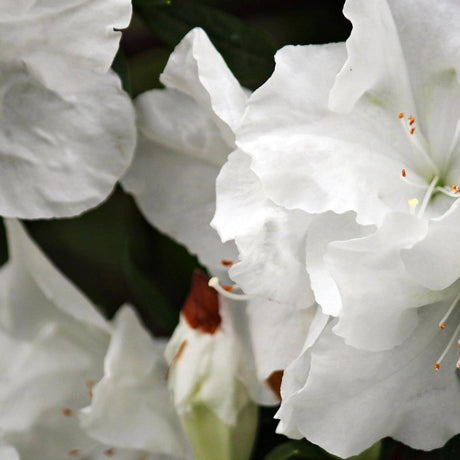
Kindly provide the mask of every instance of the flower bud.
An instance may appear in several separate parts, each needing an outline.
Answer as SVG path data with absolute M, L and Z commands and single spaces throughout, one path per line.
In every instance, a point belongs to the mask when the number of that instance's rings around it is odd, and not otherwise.
M 198 271 L 193 276 L 192 287 L 182 310 L 180 321 L 166 349 L 166 358 L 169 363 L 168 385 L 172 393 L 175 406 L 180 417 L 183 428 L 196 458 L 203 459 L 242 460 L 249 459 L 254 441 L 257 424 L 257 405 L 249 398 L 249 391 L 243 376 L 241 357 L 237 342 L 229 327 L 225 323 L 225 316 L 220 316 L 220 300 L 216 291 L 208 286 L 208 276 Z

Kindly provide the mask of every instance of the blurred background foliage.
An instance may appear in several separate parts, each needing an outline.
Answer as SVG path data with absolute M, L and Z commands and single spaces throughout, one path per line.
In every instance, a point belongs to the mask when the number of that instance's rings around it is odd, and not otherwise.
M 201 26 L 207 33 L 241 83 L 253 91 L 269 77 L 274 67 L 273 57 L 276 50 L 287 44 L 301 44 L 322 43 L 345 40 L 351 31 L 350 23 L 341 15 L 343 1 L 325 0 L 133 0 L 134 14 L 131 25 L 123 34 L 120 50 L 112 66 L 122 79 L 125 90 L 133 97 L 151 88 L 160 87 L 159 76 L 173 48 L 192 27 Z M 150 226 L 139 212 L 132 198 L 118 186 L 109 198 L 98 208 L 72 219 L 29 221 L 26 226 L 33 237 L 58 267 L 89 296 L 107 317 L 112 317 L 121 304 L 128 302 L 134 305 L 149 329 L 156 335 L 170 335 L 176 325 L 180 309 L 189 288 L 191 274 L 199 261 L 185 249 Z M 273 418 L 275 410 L 264 408 L 260 413 L 259 435 L 253 457 L 258 460 L 319 459 L 335 458 L 306 441 L 293 441 L 275 434 L 276 422 Z M 380 455 L 381 459 L 460 459 L 459 443 L 452 442 L 443 450 L 427 453 L 415 451 L 391 440 L 385 440 Z M 7 255 L 3 228 L 0 237 L 3 243 L 0 253 L 0 260 L 5 262 Z M 375 449 L 360 456 L 363 460 L 379 457 Z

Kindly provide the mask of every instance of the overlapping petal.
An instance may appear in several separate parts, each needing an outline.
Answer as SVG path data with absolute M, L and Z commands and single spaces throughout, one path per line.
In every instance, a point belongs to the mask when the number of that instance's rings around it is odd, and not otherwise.
M 215 179 L 221 166 L 231 149 L 222 138 L 221 134 L 211 116 L 188 96 L 175 90 L 153 91 L 141 95 L 137 102 L 138 122 L 140 133 L 134 162 L 122 181 L 123 187 L 134 196 L 138 205 L 149 221 L 163 231 L 187 246 L 190 251 L 198 255 L 202 263 L 215 269 L 220 268 L 221 259 L 235 259 L 236 253 L 233 245 L 222 245 L 215 231 L 210 228 L 209 224 L 215 209 Z
M 46 87 L 38 75 L 29 66 L 19 65 L 10 66 L 0 61 L 0 84 L 2 96 L 0 107 L 0 136 L 2 140 L 0 150 L 1 179 L 0 202 L 0 213 L 5 216 L 30 218 L 75 215 L 97 204 L 109 194 L 118 178 L 122 175 L 130 162 L 135 140 L 134 116 L 130 101 L 122 91 L 119 79 L 113 74 L 86 74 L 79 87 L 65 93 L 60 93 Z
M 362 237 L 371 232 L 371 227 L 359 226 L 356 222 L 356 217 L 354 213 L 348 213 L 341 215 L 330 213 L 325 213 L 315 217 L 308 229 L 306 249 L 306 266 L 310 279 L 316 302 L 321 306 L 323 312 L 327 315 L 338 316 L 342 309 L 342 303 L 341 296 L 336 283 L 326 263 L 325 257 L 329 243 L 333 244 L 337 241 L 345 241 Z
M 459 69 L 460 46 L 459 33 L 460 13 L 455 0 L 448 0 L 440 2 L 410 0 L 402 2 L 395 0 L 387 0 L 380 2 L 368 2 L 364 0 L 348 0 L 344 8 L 344 14 L 353 22 L 353 31 L 347 43 L 348 59 L 338 76 L 330 97 L 330 106 L 333 110 L 350 111 L 358 100 L 368 92 L 391 113 L 406 112 L 413 115 L 433 148 L 430 153 L 442 162 L 445 158 L 460 114 L 458 73 Z
M 458 228 L 460 224 L 460 203 L 456 202 L 447 213 L 438 218 L 431 219 L 428 225 L 428 229 L 425 237 L 411 248 L 402 251 L 402 259 L 408 272 L 421 284 L 427 288 L 433 290 L 441 290 L 445 289 L 457 280 L 460 276 L 460 247 L 458 244 Z
M 267 380 L 274 372 L 286 369 L 291 362 L 298 356 L 301 351 L 316 309 L 315 308 L 299 309 L 293 304 L 284 304 L 259 298 L 255 298 L 248 302 L 247 313 L 248 326 L 250 331 L 251 347 L 253 351 L 257 375 L 261 381 Z
M 93 437 L 106 444 L 111 444 L 120 447 L 142 450 L 154 454 L 168 455 L 175 458 L 185 458 L 187 447 L 183 437 L 178 418 L 171 403 L 165 380 L 167 368 L 163 355 L 164 345 L 159 342 L 154 342 L 147 332 L 141 328 L 133 311 L 128 307 L 123 307 L 117 314 L 113 333 L 104 363 L 104 377 L 93 389 L 93 398 L 90 406 L 84 409 L 80 417 L 83 429 Z
M 33 0 L 21 2 L 6 0 L 0 7 L 0 40 L 1 46 L 0 61 L 19 60 L 28 63 L 43 75 L 46 85 L 54 89 L 62 90 L 80 84 L 82 75 L 80 71 L 90 70 L 100 73 L 108 72 L 117 51 L 121 34 L 120 30 L 125 28 L 129 25 L 132 9 L 130 0 L 75 0 L 60 2 L 49 0 Z
M 305 254 L 301 252 L 305 245 L 306 233 L 312 217 L 301 211 L 287 211 L 266 198 L 261 182 L 250 168 L 250 158 L 241 151 L 234 151 L 222 169 L 217 180 L 217 210 L 212 225 L 219 230 L 222 239 L 234 238 L 239 250 L 239 262 L 230 269 L 230 276 L 249 294 L 283 303 L 290 303 L 304 308 L 310 306 L 314 301 L 308 282 L 308 276 L 305 266 Z
M 342 301 L 343 307 L 338 323 L 334 330 L 338 335 L 345 337 L 346 343 L 356 347 L 374 351 L 391 348 L 402 343 L 413 331 L 417 323 L 417 312 L 415 308 L 449 296 L 451 291 L 431 291 L 421 285 L 407 273 L 401 257 L 401 250 L 410 247 L 425 236 L 427 229 L 427 222 L 407 214 L 395 213 L 388 215 L 381 227 L 369 236 L 353 240 L 330 243 L 325 257 L 327 266 L 338 285 Z
M 136 352 L 137 361 L 131 359 L 129 384 L 140 387 L 145 383 L 140 376 L 134 374 L 136 369 L 144 375 L 147 371 L 143 365 L 149 356 L 160 356 L 162 349 L 151 348 L 151 340 L 130 311 L 123 310 L 120 314 L 126 317 L 113 333 L 112 327 L 95 309 L 87 298 L 58 271 L 29 237 L 18 221 L 6 220 L 10 259 L 0 272 L 0 343 L 3 351 L 0 358 L 2 373 L 0 380 L 0 431 L 5 442 L 15 448 L 22 459 L 44 458 L 54 460 L 77 456 L 99 460 L 116 453 L 126 460 L 137 460 L 151 458 L 140 446 L 125 446 L 115 434 L 106 443 L 96 440 L 83 430 L 78 418 L 78 410 L 90 404 L 93 385 L 102 377 L 104 357 L 110 340 L 114 344 L 106 360 L 112 360 L 113 353 L 128 358 L 136 342 L 133 337 L 144 345 L 143 362 L 139 364 L 141 355 Z M 164 373 L 151 369 L 151 378 L 156 379 L 157 385 L 149 387 L 150 395 L 153 400 L 160 395 L 161 411 L 156 412 L 157 419 L 164 429 L 162 438 L 157 440 L 157 451 L 149 445 L 153 452 L 162 451 L 166 437 L 177 433 L 175 428 L 168 425 L 168 415 L 174 411 L 168 404 L 166 384 L 163 379 Z M 130 400 L 116 392 L 117 398 L 106 401 L 111 408 Z M 113 428 L 114 418 L 107 417 L 105 428 Z M 126 421 L 124 413 L 118 422 L 122 426 Z M 116 375 L 116 365 L 109 370 Z M 108 392 L 106 396 L 114 396 Z
M 280 426 L 283 432 L 297 431 L 308 439 L 335 454 L 344 457 L 355 455 L 385 436 L 390 436 L 418 449 L 430 450 L 441 446 L 451 437 L 460 431 L 460 394 L 458 390 L 458 376 L 455 371 L 456 351 L 452 346 L 440 371 L 435 372 L 433 365 L 446 346 L 451 337 L 437 327 L 438 316 L 444 314 L 450 302 L 443 302 L 420 309 L 418 326 L 409 339 L 399 346 L 387 351 L 378 353 L 361 350 L 345 345 L 342 339 L 333 333 L 333 323 L 329 325 L 311 349 L 308 375 L 297 393 L 283 401 L 280 414 L 283 421 L 283 407 L 292 417 Z M 300 367 L 293 365 L 285 374 L 296 373 L 305 376 L 305 360 L 297 362 Z
M 344 44 L 298 47 L 285 47 L 277 53 L 275 73 L 267 82 L 251 96 L 243 124 L 238 131 L 237 144 L 253 159 L 251 167 L 260 179 L 268 197 L 286 209 L 302 209 L 311 213 L 320 213 L 330 210 L 341 213 L 351 210 L 357 211 L 357 220 L 363 224 L 380 224 L 386 212 L 392 209 L 407 210 L 407 201 L 411 198 L 422 197 L 427 185 L 421 175 L 428 167 L 421 161 L 421 166 L 408 154 L 412 148 L 407 136 L 398 119 L 398 114 L 389 113 L 369 95 L 352 113 L 345 116 L 332 112 L 328 108 L 328 97 L 336 74 L 345 61 Z M 401 180 L 402 167 L 410 171 L 410 182 Z
M 240 122 L 246 106 L 246 94 L 227 66 L 221 55 L 216 50 L 203 30 L 198 27 L 189 32 L 176 48 L 160 78 L 163 84 L 170 88 L 174 88 L 192 97 L 195 101 L 212 115 L 218 126 L 224 139 L 231 145 L 234 141 L 234 132 Z
M 109 69 L 117 50 L 121 34 L 117 30 L 128 26 L 131 16 L 131 2 L 127 0 L 96 0 L 92 1 L 74 0 L 63 2 L 41 0 L 35 1 L 1 3 L 0 12 L 0 141 L 1 182 L 0 199 L 0 214 L 9 217 L 34 218 L 64 217 L 78 214 L 98 204 L 107 197 L 131 160 L 135 143 L 134 113 L 128 96 L 122 91 L 120 81 Z

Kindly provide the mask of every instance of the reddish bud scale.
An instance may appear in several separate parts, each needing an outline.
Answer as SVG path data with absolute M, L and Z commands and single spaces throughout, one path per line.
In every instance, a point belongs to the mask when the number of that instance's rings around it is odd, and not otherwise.
M 221 262 L 222 265 L 226 267 L 229 267 L 233 265 L 234 263 L 233 261 L 225 259 L 222 259 Z
M 280 402 L 281 400 L 281 395 L 280 390 L 283 376 L 284 372 L 283 370 L 278 370 L 273 372 L 272 372 L 266 381 L 268 385 Z
M 212 288 L 208 286 L 209 277 L 201 271 L 197 270 L 193 273 L 191 289 L 182 309 L 182 314 L 191 328 L 198 329 L 205 333 L 214 334 L 220 325 L 221 321 L 221 317 L 219 313 L 219 300 L 217 292 Z

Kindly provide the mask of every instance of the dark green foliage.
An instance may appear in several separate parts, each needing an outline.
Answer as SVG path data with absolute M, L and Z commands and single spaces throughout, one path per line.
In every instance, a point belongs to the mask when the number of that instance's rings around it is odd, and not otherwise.
M 219 10 L 196 2 L 184 0 L 173 0 L 168 3 L 149 0 L 138 0 L 134 2 L 135 10 L 144 20 L 148 26 L 162 41 L 171 46 L 175 46 L 192 28 L 199 26 L 205 30 L 214 44 L 219 50 L 236 77 L 246 86 L 255 87 L 269 77 L 275 67 L 273 58 L 276 51 L 276 46 L 269 36 L 260 31 L 249 26 L 235 17 Z

